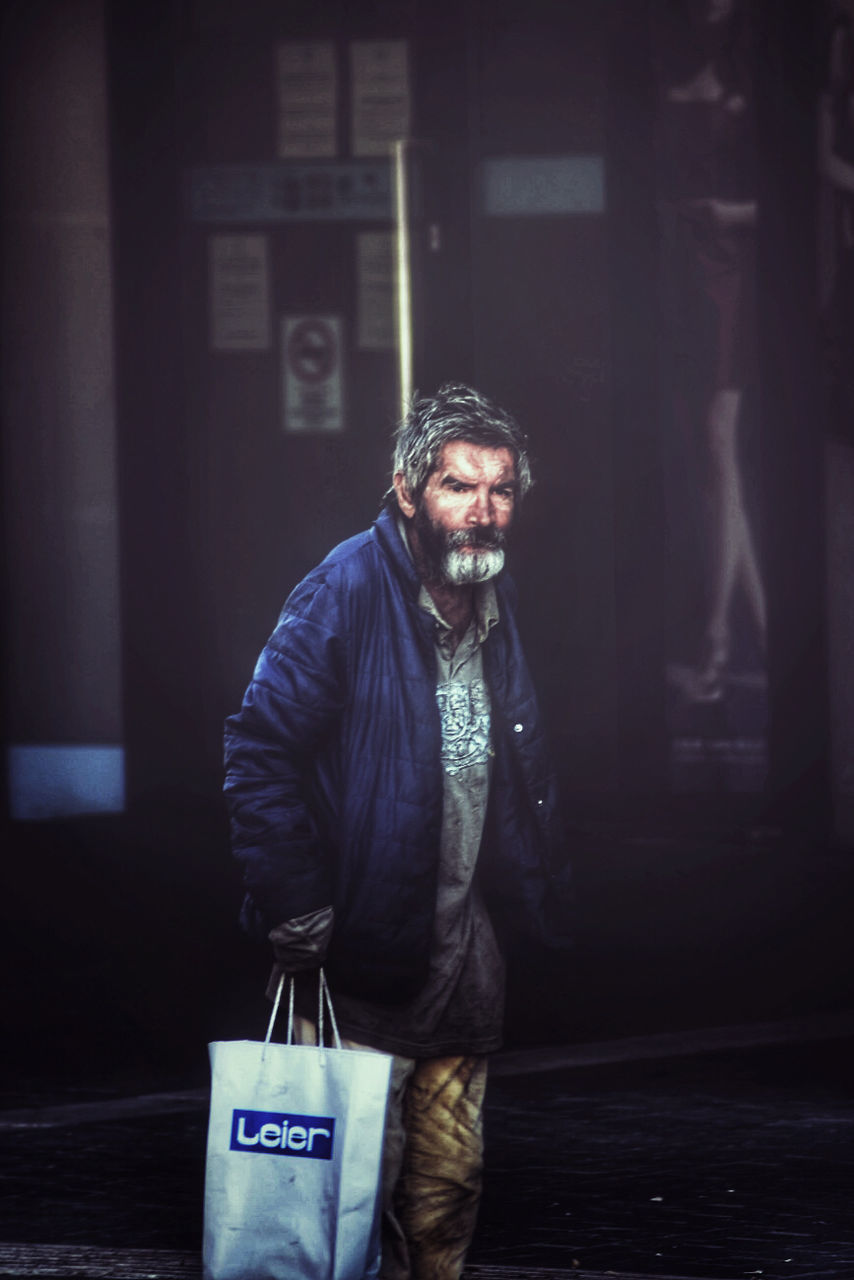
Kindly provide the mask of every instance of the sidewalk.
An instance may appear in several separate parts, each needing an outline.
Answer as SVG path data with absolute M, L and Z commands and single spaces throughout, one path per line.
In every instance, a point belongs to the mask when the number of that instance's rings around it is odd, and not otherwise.
M 677 1277 L 692 1280 L 852 1280 L 854 1276 L 854 1090 L 854 1013 L 836 1013 L 778 1023 L 654 1036 L 500 1055 L 494 1061 L 486 1118 L 488 1179 L 466 1280 L 550 1280 L 554 1277 Z M 197 1088 L 160 1090 L 150 1081 L 130 1098 L 105 1089 L 65 1096 L 10 1096 L 0 1117 L 0 1275 L 169 1280 L 199 1276 L 207 1091 Z
M 0 1275 L 15 1280 L 26 1280 L 40 1276 L 63 1277 L 84 1277 L 88 1280 L 197 1280 L 202 1275 L 198 1255 L 164 1251 L 76 1249 L 68 1246 L 22 1247 L 0 1245 Z M 578 1277 L 582 1280 L 651 1280 L 640 1273 L 596 1273 L 586 1270 L 563 1271 L 554 1269 L 480 1266 L 473 1265 L 466 1268 L 463 1280 L 566 1280 L 570 1277 Z M 696 1280 L 696 1277 L 667 1277 L 666 1280 Z

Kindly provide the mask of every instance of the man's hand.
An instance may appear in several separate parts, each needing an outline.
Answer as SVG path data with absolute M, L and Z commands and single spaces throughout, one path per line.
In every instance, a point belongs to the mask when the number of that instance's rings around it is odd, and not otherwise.
M 288 975 L 321 967 L 324 961 L 334 925 L 334 908 L 330 905 L 303 916 L 286 921 L 271 930 L 269 936 L 276 962 L 280 969 Z

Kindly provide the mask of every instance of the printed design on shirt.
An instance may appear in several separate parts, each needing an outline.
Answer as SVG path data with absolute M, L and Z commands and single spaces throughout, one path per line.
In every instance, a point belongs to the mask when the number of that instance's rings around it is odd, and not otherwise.
M 468 683 L 453 681 L 441 683 L 437 686 L 437 697 L 442 729 L 442 763 L 445 770 L 452 776 L 474 765 L 485 763 L 489 755 L 490 725 L 490 705 L 486 684 L 481 678 Z

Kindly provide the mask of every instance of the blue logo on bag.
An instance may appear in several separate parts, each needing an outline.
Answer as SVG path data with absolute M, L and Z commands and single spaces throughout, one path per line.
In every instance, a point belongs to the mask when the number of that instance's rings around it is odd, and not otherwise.
M 294 1156 L 328 1160 L 333 1156 L 334 1118 L 235 1109 L 233 1113 L 230 1150 Z

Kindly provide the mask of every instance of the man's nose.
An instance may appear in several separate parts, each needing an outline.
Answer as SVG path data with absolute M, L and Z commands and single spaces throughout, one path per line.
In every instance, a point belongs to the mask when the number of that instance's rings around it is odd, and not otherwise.
M 492 523 L 492 500 L 488 488 L 474 490 L 469 514 L 469 522 L 473 525 L 486 525 Z

